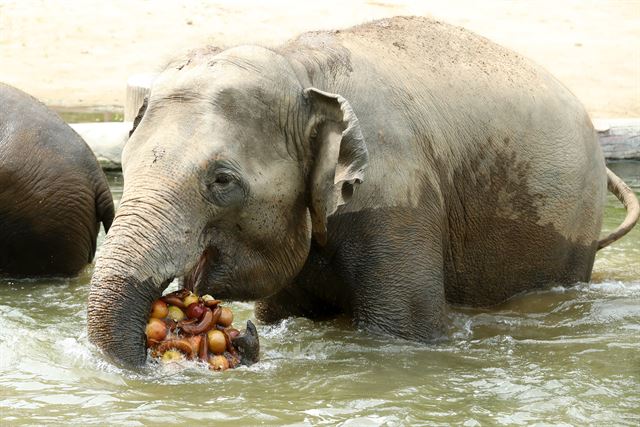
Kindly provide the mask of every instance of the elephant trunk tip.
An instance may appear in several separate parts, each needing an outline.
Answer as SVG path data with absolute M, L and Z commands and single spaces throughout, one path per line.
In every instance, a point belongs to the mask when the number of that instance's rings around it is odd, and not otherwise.
M 242 364 L 249 366 L 259 361 L 260 347 L 258 333 L 256 327 L 250 320 L 247 320 L 246 329 L 242 334 L 232 340 L 233 344 L 239 352 Z
M 128 368 L 144 366 L 147 357 L 145 327 L 152 303 L 162 292 L 156 287 L 146 281 L 141 282 L 129 279 L 111 277 L 92 282 L 87 311 L 87 324 L 89 340 L 110 359 L 117 364 Z

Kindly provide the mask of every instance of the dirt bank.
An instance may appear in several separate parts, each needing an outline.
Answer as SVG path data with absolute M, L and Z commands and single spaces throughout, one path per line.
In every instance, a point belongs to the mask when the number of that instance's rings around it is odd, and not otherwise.
M 151 70 L 180 50 L 207 43 L 224 46 L 255 41 L 267 45 L 279 43 L 305 30 L 339 28 L 382 17 L 411 14 L 428 15 L 468 28 L 539 62 L 552 72 L 580 98 L 594 117 L 640 117 L 640 1 L 492 1 L 369 1 L 325 0 L 321 2 L 287 1 L 180 1 L 166 0 L 142 1 L 126 0 L 94 1 L 0 0 L 0 79 L 33 94 L 51 105 L 73 106 L 122 105 L 126 78 L 131 74 Z

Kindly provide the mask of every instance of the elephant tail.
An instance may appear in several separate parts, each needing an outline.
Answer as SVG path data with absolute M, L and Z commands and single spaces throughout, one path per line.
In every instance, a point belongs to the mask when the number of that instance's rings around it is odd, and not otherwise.
M 598 250 L 605 247 L 619 239 L 630 231 L 637 222 L 640 215 L 640 204 L 632 189 L 609 169 L 607 167 L 607 180 L 608 190 L 612 192 L 623 204 L 626 208 L 627 214 L 623 222 L 612 232 L 607 236 L 598 241 Z
M 105 180 L 104 187 L 99 190 L 96 196 L 96 209 L 97 213 L 98 221 L 103 223 L 104 228 L 106 234 L 109 231 L 115 215 L 115 210 L 113 201 L 111 193 L 106 183 L 106 178 Z

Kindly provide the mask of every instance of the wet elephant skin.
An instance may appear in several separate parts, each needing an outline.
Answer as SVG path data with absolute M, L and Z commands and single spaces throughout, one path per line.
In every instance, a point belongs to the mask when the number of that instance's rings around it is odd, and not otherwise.
M 114 217 L 114 207 L 107 181 L 93 153 L 83 140 L 59 117 L 36 99 L 17 89 L 0 83 L 0 196 L 0 274 L 20 276 L 40 276 L 44 275 L 67 276 L 74 275 L 93 259 L 100 222 L 108 230 Z
M 179 277 L 187 287 L 225 299 L 256 300 L 256 316 L 267 323 L 291 316 L 322 318 L 345 314 L 363 329 L 427 343 L 444 335 L 447 303 L 477 306 L 494 305 L 518 293 L 556 283 L 567 284 L 589 280 L 599 236 L 607 184 L 606 168 L 593 126 L 583 106 L 560 82 L 534 63 L 471 32 L 426 18 L 394 17 L 339 31 L 306 33 L 273 49 L 250 45 L 227 49 L 199 48 L 169 63 L 155 82 L 123 152 L 124 193 L 117 217 L 96 263 L 88 307 L 89 338 L 113 358 L 131 366 L 144 363 L 143 320 L 137 321 L 135 330 L 117 334 L 127 306 L 139 306 L 159 296 L 172 278 Z

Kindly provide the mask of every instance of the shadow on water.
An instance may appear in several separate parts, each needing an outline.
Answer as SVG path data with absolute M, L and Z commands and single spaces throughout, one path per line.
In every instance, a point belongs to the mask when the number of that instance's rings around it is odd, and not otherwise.
M 433 345 L 421 345 L 385 337 L 374 337 L 352 328 L 346 319 L 318 322 L 295 318 L 273 325 L 258 325 L 262 340 L 262 361 L 255 366 L 222 373 L 211 373 L 195 363 L 161 367 L 152 366 L 141 372 L 124 371 L 106 362 L 86 340 L 86 302 L 91 265 L 74 279 L 13 280 L 0 278 L 0 418 L 6 424 L 139 425 L 188 425 L 218 421 L 242 425 L 441 425 L 552 424 L 637 425 L 640 395 L 640 227 L 597 255 L 592 283 L 566 287 L 555 287 L 520 295 L 491 310 L 450 309 L 449 341 Z M 640 162 L 620 162 L 609 167 L 640 191 Z M 622 205 L 611 196 L 607 200 L 604 232 L 615 228 L 624 216 Z M 232 303 L 238 324 L 253 318 L 252 304 Z M 110 173 L 109 180 L 117 204 L 122 194 L 122 174 Z

